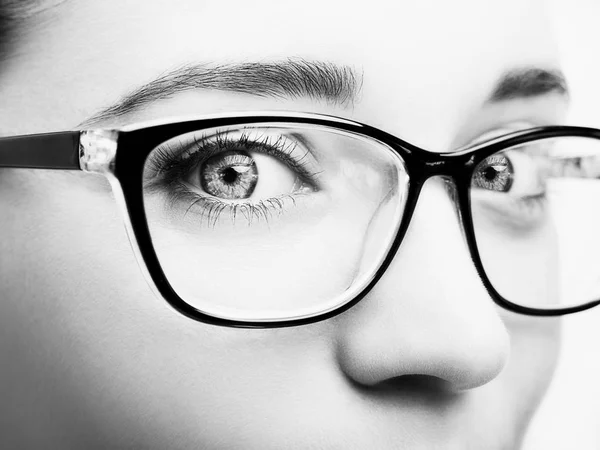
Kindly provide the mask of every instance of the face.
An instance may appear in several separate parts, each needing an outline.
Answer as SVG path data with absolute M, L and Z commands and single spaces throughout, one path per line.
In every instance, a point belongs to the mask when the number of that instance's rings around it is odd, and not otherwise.
M 3 170 L 0 178 L 1 278 L 0 351 L 6 367 L 0 376 L 9 440 L 44 447 L 236 448 L 419 449 L 516 449 L 550 380 L 557 355 L 559 328 L 555 320 L 519 316 L 500 309 L 489 297 L 470 258 L 453 205 L 441 183 L 434 180 L 425 184 L 402 246 L 384 276 L 360 303 L 334 318 L 304 326 L 276 329 L 242 329 L 218 327 L 193 321 L 170 309 L 146 284 L 128 242 L 117 205 L 104 178 L 63 171 Z M 265 110 L 298 111 L 329 114 L 373 125 L 430 151 L 448 152 L 490 135 L 562 121 L 566 102 L 560 94 L 547 93 L 492 102 L 487 100 L 503 73 L 525 67 L 558 68 L 552 34 L 541 2 L 516 0 L 497 2 L 390 2 L 377 0 L 372 4 L 308 0 L 295 4 L 265 0 L 235 3 L 191 0 L 104 2 L 80 1 L 60 4 L 29 18 L 0 74 L 0 134 L 9 135 L 74 129 L 108 105 L 168 70 L 189 64 L 224 65 L 298 58 L 350 67 L 361 75 L 360 92 L 353 102 L 335 102 L 304 97 L 269 97 L 218 89 L 187 89 L 116 116 L 104 115 L 92 125 L 99 128 L 180 116 Z M 314 260 L 325 260 L 332 285 L 347 283 L 358 256 L 335 258 L 368 224 L 350 220 L 356 212 L 342 202 L 331 203 L 352 227 L 329 222 L 317 239 L 334 243 L 340 252 L 319 254 L 320 243 L 309 233 L 273 233 L 282 246 L 313 245 Z M 249 270 L 239 277 L 250 285 L 258 275 L 264 249 L 249 230 L 243 249 L 230 247 L 225 254 L 247 258 Z M 294 277 L 298 286 L 309 284 L 319 291 L 314 264 Z M 296 288 L 275 283 L 270 287 L 283 302 L 293 298 Z M 160 226 L 155 234 L 167 250 L 181 245 Z M 369 165 L 348 168 L 366 176 L 386 161 L 375 161 Z M 211 297 L 234 301 L 222 287 L 211 290 Z M 218 286 L 226 286 L 235 273 L 221 272 Z M 224 253 L 212 251 L 210 261 L 225 261 Z M 208 239 L 200 237 L 193 245 L 204 249 Z M 491 233 L 484 238 L 494 246 L 498 237 Z M 232 231 L 224 225 L 218 231 L 225 237 Z M 285 268 L 298 262 L 284 256 Z M 497 259 L 493 270 L 509 262 Z

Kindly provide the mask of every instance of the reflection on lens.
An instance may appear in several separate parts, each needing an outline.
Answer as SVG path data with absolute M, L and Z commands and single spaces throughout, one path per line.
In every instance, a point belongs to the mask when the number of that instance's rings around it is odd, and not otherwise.
M 350 300 L 371 281 L 387 252 L 398 227 L 407 189 L 407 176 L 402 162 L 392 150 L 377 141 L 328 127 L 291 124 L 264 123 L 202 130 L 179 136 L 161 144 L 148 155 L 144 172 L 144 204 L 153 245 L 162 268 L 171 286 L 184 301 L 207 314 L 238 320 L 287 320 L 315 315 L 334 309 Z
M 495 289 L 507 300 L 524 306 L 553 309 L 583 304 L 600 298 L 600 216 L 600 141 L 594 139 L 577 137 L 562 137 L 534 141 L 502 151 L 487 158 L 476 167 L 471 180 L 471 204 L 477 247 L 486 273 Z

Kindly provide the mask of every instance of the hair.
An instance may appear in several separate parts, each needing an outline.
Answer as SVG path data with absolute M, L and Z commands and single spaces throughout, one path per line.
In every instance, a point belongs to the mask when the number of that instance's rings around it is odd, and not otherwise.
M 66 1 L 67 0 L 0 0 L 0 61 L 6 58 L 11 48 L 15 41 L 15 36 L 20 27 L 29 19 L 39 13 Z
M 3 49 L 5 47 L 6 41 L 8 38 L 9 31 L 8 31 L 11 26 L 12 22 L 11 18 L 13 14 L 12 13 L 12 8 L 8 0 L 0 0 L 0 45 Z
M 37 0 L 0 0 L 0 60 L 4 60 L 9 52 L 14 40 L 14 33 L 18 25 L 26 14 L 26 10 L 35 8 L 37 4 Z

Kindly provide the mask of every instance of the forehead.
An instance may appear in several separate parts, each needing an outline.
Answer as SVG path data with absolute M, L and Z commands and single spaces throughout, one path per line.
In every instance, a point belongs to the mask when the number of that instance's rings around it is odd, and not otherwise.
M 138 86 L 175 67 L 190 63 L 222 64 L 272 60 L 296 57 L 351 66 L 363 75 L 361 95 L 352 112 L 353 118 L 386 128 L 405 137 L 417 139 L 424 134 L 446 135 L 483 102 L 502 73 L 515 67 L 531 66 L 556 67 L 556 56 L 549 24 L 539 1 L 508 0 L 500 2 L 482 2 L 477 0 L 441 1 L 322 1 L 284 2 L 272 0 L 236 1 L 157 0 L 151 1 L 65 1 L 33 17 L 6 72 L 22 85 L 19 102 L 10 102 L 22 115 L 24 108 L 37 109 L 26 102 L 35 102 L 39 111 L 47 113 L 43 127 L 51 129 L 70 127 Z M 164 104 L 162 114 L 210 113 L 225 110 L 271 107 L 246 98 L 221 96 L 218 102 L 207 91 L 192 102 Z M 335 113 L 317 106 L 295 103 L 275 107 Z M 15 97 L 16 91 L 5 86 L 0 92 L 4 98 Z M 26 86 L 29 98 L 23 102 L 22 86 Z M 154 119 L 161 112 L 155 111 L 143 119 Z

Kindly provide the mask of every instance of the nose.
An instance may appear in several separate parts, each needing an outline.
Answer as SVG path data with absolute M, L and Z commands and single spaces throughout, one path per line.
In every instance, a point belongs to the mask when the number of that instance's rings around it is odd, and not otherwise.
M 339 337 L 336 354 L 341 370 L 357 383 L 370 386 L 406 375 L 436 377 L 450 384 L 453 390 L 463 390 L 478 387 L 494 379 L 502 370 L 508 357 L 509 347 L 509 336 L 494 304 L 484 287 L 471 260 L 457 217 L 444 180 L 436 177 L 427 181 L 422 189 L 411 223 L 396 255 L 384 275 L 366 297 L 340 317 Z

